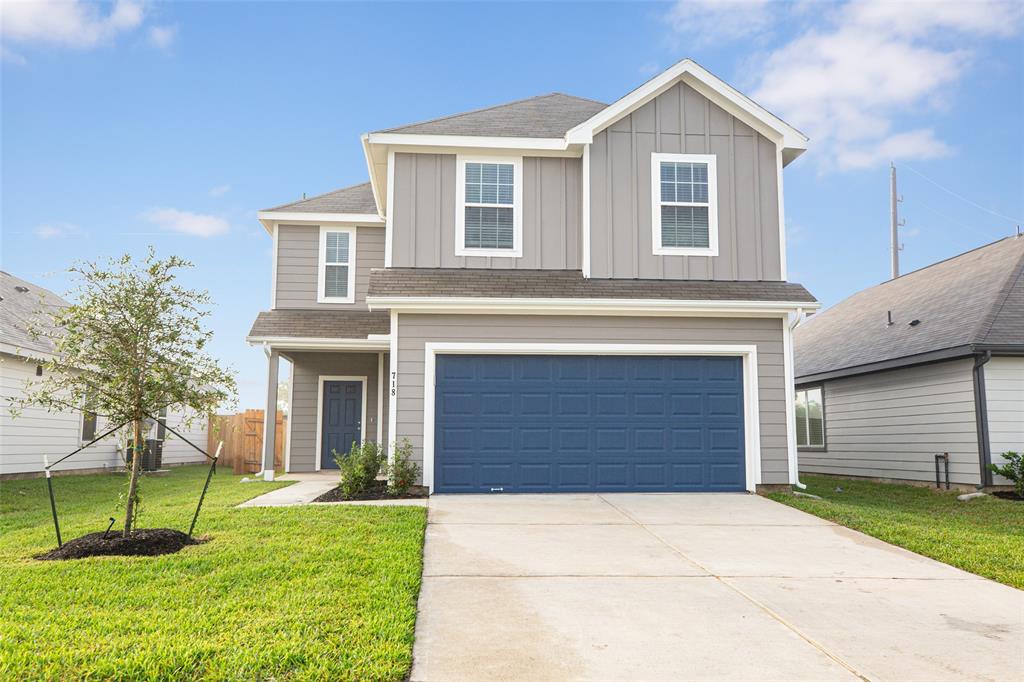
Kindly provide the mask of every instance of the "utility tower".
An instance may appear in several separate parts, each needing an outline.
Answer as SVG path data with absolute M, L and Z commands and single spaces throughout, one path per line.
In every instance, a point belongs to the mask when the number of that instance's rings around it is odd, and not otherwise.
M 904 225 L 905 221 L 898 220 L 898 204 L 902 202 L 903 198 L 897 194 L 897 181 L 895 164 L 891 162 L 890 167 L 890 183 L 891 215 L 891 278 L 894 279 L 899 276 L 899 253 L 903 248 L 899 241 L 898 228 Z

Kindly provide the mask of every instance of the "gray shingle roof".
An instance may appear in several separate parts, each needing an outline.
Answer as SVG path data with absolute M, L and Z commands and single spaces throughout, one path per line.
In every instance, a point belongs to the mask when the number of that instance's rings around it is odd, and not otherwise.
M 370 182 L 350 186 L 298 201 L 263 210 L 267 211 L 325 213 L 342 213 L 377 214 L 377 209 Z
M 615 299 L 789 301 L 796 302 L 815 302 L 813 296 L 797 283 L 754 281 L 627 280 L 587 279 L 578 270 L 514 270 L 389 268 L 371 270 L 368 296 L 385 297 L 420 297 L 433 296 L 499 298 L 570 298 Z
M 31 356 L 33 351 L 48 353 L 54 352 L 54 345 L 46 336 L 51 335 L 53 327 L 48 324 L 49 318 L 47 313 L 57 308 L 67 306 L 68 302 L 56 294 L 42 287 L 4 272 L 0 272 L 0 342 L 24 351 L 26 355 Z M 45 335 L 37 339 L 33 339 L 28 330 L 33 321 Z M 19 291 L 20 287 L 27 291 Z
M 857 293 L 799 326 L 794 332 L 795 376 L 799 378 L 970 345 L 1009 344 L 1024 347 L 1024 238 L 1010 237 L 927 267 Z M 892 311 L 894 324 L 887 327 L 887 311 Z M 913 327 L 908 324 L 915 319 L 921 322 Z
M 390 327 L 390 315 L 386 312 L 319 310 L 300 310 L 274 310 L 259 313 L 248 335 L 251 338 L 286 337 L 298 338 L 365 339 L 371 334 L 388 334 Z
M 560 138 L 569 130 L 607 107 L 604 103 L 560 93 L 552 93 L 481 109 L 379 131 L 385 133 L 510 137 Z

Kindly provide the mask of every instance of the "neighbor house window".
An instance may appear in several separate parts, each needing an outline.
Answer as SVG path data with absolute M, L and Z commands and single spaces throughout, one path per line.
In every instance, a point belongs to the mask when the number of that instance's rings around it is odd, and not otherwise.
M 522 172 L 522 160 L 518 158 L 499 157 L 495 158 L 464 157 L 459 156 L 457 164 L 456 203 L 456 255 L 471 256 L 497 256 L 516 257 L 522 255 L 522 217 L 521 212 Z
M 652 241 L 654 255 L 683 255 L 714 256 L 718 253 L 717 221 L 716 156 L 710 155 L 655 153 L 652 157 Z
M 95 439 L 97 428 L 97 416 L 94 412 L 82 411 L 81 441 L 84 443 L 88 443 Z
M 823 391 L 821 387 L 797 390 L 795 403 L 796 417 L 797 443 L 798 447 L 813 448 L 825 448 L 825 442 Z
M 334 228 L 322 227 L 320 234 L 319 257 L 318 302 L 354 303 L 355 247 L 356 232 L 354 228 Z

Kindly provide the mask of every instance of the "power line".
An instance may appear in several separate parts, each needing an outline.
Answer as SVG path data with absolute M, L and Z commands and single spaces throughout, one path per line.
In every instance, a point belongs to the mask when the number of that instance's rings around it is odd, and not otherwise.
M 905 163 L 901 165 L 935 186 L 953 196 L 977 208 L 997 217 L 1007 220 L 1016 224 L 1023 222 L 1020 219 L 1007 216 L 992 210 L 969 199 L 933 180 L 908 164 Z

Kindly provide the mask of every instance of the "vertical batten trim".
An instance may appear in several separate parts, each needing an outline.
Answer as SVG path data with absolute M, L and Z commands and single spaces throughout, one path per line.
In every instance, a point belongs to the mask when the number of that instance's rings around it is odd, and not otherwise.
M 591 255 L 590 250 L 591 246 L 590 201 L 591 197 L 590 178 L 590 162 L 591 144 L 586 144 L 583 149 L 582 166 L 581 210 L 582 234 L 582 243 L 581 252 L 583 277 L 589 279 L 591 275 Z
M 780 143 L 776 143 L 776 161 L 777 183 L 778 211 L 780 256 L 780 281 L 788 281 L 788 272 L 786 238 L 785 218 L 783 196 L 783 168 L 782 149 Z
M 277 222 L 274 222 L 272 236 L 272 272 L 271 295 L 270 309 L 275 310 L 277 306 L 277 282 L 279 274 L 278 269 L 279 233 L 279 227 Z
M 392 253 L 394 241 L 393 237 L 394 229 L 394 195 L 395 155 L 394 151 L 389 150 L 387 156 L 387 189 L 386 193 L 385 240 L 385 267 L 392 267 Z
M 755 266 L 755 280 L 763 280 L 763 262 L 764 256 L 762 248 L 762 236 L 763 220 L 761 202 L 760 142 L 760 134 L 754 131 L 753 142 L 753 166 L 754 222 Z
M 730 125 L 729 145 L 730 163 L 730 205 L 732 225 L 731 266 L 733 280 L 740 280 L 738 259 L 739 227 L 736 198 L 737 191 L 736 180 L 736 151 L 735 136 L 736 118 L 731 116 Z

